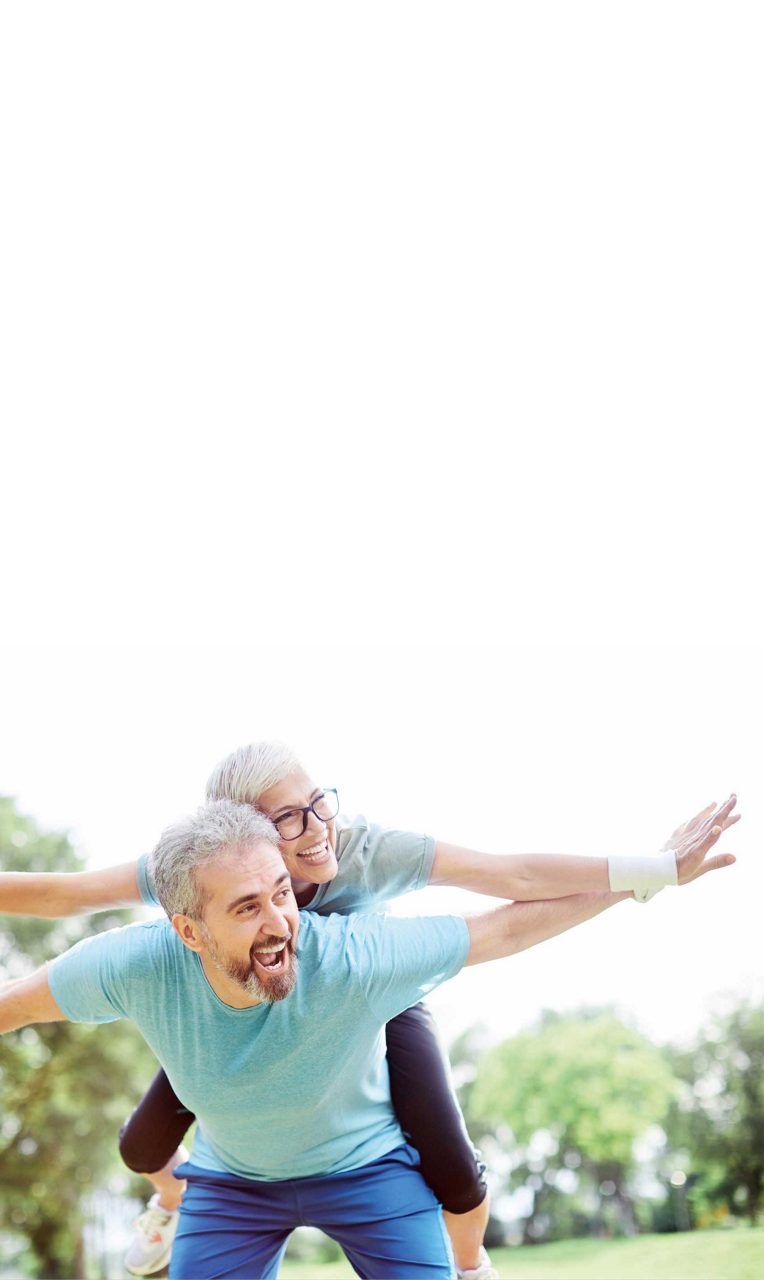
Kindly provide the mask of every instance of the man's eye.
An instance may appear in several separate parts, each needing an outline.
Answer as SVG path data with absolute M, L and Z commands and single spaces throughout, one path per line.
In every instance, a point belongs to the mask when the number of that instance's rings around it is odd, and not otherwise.
M 256 910 L 256 904 L 247 904 L 239 909 L 238 914 L 248 914 Z

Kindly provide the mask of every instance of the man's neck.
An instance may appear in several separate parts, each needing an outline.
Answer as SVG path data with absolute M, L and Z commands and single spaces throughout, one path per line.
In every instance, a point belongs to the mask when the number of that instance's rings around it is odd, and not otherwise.
M 262 1003 L 263 1001 L 249 995 L 238 982 L 228 977 L 208 961 L 204 956 L 200 956 L 203 971 L 211 988 L 222 1002 L 231 1008 L 240 1009 L 254 1007 Z

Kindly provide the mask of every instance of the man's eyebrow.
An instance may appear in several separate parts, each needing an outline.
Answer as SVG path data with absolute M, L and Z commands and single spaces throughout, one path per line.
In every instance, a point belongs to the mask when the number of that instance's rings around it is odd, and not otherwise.
M 250 892 L 241 896 L 229 903 L 226 909 L 229 912 L 246 902 L 252 901 L 267 895 L 263 893 Z M 290 880 L 289 872 L 285 870 L 283 874 L 276 880 L 268 892 L 272 893 L 286 882 Z

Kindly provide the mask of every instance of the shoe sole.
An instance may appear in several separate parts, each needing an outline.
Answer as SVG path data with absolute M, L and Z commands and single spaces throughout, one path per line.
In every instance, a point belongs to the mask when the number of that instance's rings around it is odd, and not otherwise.
M 167 1266 L 172 1253 L 173 1241 L 162 1256 L 153 1262 L 149 1271 L 145 1268 L 137 1269 L 124 1264 L 129 1274 L 139 1276 L 150 1276 L 157 1273 Z

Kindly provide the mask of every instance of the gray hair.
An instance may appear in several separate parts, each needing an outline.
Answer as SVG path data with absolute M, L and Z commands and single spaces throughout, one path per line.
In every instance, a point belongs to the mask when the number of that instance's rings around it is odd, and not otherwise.
M 302 767 L 291 748 L 280 742 L 264 740 L 238 748 L 217 765 L 208 779 L 206 790 L 206 800 L 228 799 L 241 803 L 256 805 L 262 793 Z
M 201 922 L 208 897 L 197 882 L 196 869 L 211 862 L 224 853 L 239 852 L 256 840 L 266 840 L 278 847 L 278 834 L 269 820 L 250 806 L 223 799 L 207 803 L 194 814 L 179 821 L 165 829 L 150 857 L 149 868 L 161 904 L 170 919 L 176 912 L 187 916 Z

